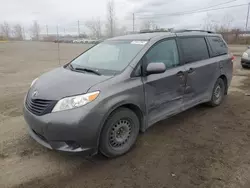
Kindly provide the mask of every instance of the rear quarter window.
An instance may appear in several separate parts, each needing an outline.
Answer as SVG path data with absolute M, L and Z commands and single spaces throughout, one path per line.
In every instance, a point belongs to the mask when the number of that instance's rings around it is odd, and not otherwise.
M 214 57 L 227 54 L 228 52 L 228 48 L 225 42 L 219 37 L 207 37 L 209 43 L 211 47 L 211 56 Z

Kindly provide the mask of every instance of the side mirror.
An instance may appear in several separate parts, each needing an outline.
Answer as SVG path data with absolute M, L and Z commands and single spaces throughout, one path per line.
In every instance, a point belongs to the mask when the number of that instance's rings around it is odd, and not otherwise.
M 166 67 L 164 63 L 158 62 L 160 63 L 150 63 L 148 64 L 146 69 L 147 75 L 154 74 L 164 73 L 166 71 Z

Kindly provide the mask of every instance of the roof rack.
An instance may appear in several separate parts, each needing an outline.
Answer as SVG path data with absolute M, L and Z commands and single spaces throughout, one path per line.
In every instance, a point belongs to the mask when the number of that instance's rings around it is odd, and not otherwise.
M 188 30 L 185 29 L 181 30 L 177 30 L 173 31 L 176 33 L 189 32 L 194 32 L 192 31 L 196 32 L 194 31 L 199 32 L 204 32 L 209 33 L 213 33 L 215 32 L 204 30 Z
M 170 31 L 163 29 L 158 29 L 156 30 L 140 30 L 139 34 L 140 33 L 150 33 L 163 32 L 170 32 Z

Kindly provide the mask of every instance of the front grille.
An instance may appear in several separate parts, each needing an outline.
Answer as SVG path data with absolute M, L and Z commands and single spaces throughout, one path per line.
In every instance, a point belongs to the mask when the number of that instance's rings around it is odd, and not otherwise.
M 36 99 L 32 99 L 28 97 L 27 96 L 26 102 L 26 106 L 28 110 L 34 114 L 39 116 L 44 115 L 51 112 L 56 103 L 56 101 L 52 100 Z

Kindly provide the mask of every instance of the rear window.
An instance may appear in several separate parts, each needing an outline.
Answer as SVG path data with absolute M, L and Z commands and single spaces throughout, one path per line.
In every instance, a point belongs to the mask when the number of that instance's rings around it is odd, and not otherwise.
M 223 40 L 219 37 L 207 37 L 209 43 L 211 47 L 211 56 L 213 57 L 227 54 L 228 53 L 228 49 L 227 46 Z
M 209 55 L 207 45 L 204 37 L 194 37 L 190 38 L 182 38 L 180 39 L 184 58 L 185 63 L 188 63 L 197 61 L 204 60 L 209 58 Z

